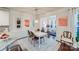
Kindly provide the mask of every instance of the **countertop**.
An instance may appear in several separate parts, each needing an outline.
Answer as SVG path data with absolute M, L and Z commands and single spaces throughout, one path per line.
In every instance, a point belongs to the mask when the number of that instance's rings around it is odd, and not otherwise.
M 7 38 L 9 39 L 5 41 L 1 40 L 0 43 L 0 51 L 2 51 L 10 45 L 16 41 L 24 38 L 27 38 L 27 36 L 22 36 L 24 37 L 19 37 Z

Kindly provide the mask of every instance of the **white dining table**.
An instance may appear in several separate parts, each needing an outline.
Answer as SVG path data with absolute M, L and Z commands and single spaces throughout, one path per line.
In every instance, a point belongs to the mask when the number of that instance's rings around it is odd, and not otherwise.
M 47 33 L 39 31 L 34 31 L 32 32 L 36 35 L 35 36 L 39 38 L 39 49 L 40 47 L 40 46 L 41 42 L 40 44 L 41 37 L 46 37 L 47 35 Z

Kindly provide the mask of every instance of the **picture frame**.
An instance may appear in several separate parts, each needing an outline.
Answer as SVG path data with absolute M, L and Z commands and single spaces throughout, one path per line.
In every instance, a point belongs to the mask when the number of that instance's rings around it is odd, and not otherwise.
M 21 18 L 17 18 L 16 24 L 17 28 L 21 28 Z
M 25 19 L 24 21 L 24 25 L 25 27 L 29 27 L 30 23 L 29 19 Z
M 62 16 L 64 17 L 59 17 L 58 22 L 59 26 L 67 26 L 68 24 L 68 17 L 66 16 Z

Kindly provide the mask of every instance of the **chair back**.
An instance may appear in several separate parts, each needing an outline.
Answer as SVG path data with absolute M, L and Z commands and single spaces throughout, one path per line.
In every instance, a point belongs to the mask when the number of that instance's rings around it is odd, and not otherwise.
M 32 37 L 32 35 L 31 31 L 28 30 L 28 33 L 29 37 Z
M 35 35 L 31 30 L 31 33 L 32 37 L 35 37 Z
M 61 34 L 61 40 L 65 39 L 63 38 L 68 38 L 64 40 L 66 41 L 67 40 L 68 40 L 72 42 L 73 42 L 73 40 L 72 33 L 68 31 L 64 31 L 63 34 L 62 36 Z
M 62 36 L 65 38 L 71 39 L 72 37 L 72 33 L 68 31 L 64 31 Z

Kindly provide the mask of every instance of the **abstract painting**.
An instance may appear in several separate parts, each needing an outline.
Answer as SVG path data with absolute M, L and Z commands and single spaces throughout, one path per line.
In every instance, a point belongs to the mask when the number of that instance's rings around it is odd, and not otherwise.
M 58 22 L 59 26 L 67 26 L 68 24 L 68 20 L 67 16 L 63 16 L 65 17 L 59 17 Z
M 24 19 L 24 26 L 29 27 L 30 22 L 27 18 L 25 21 Z

